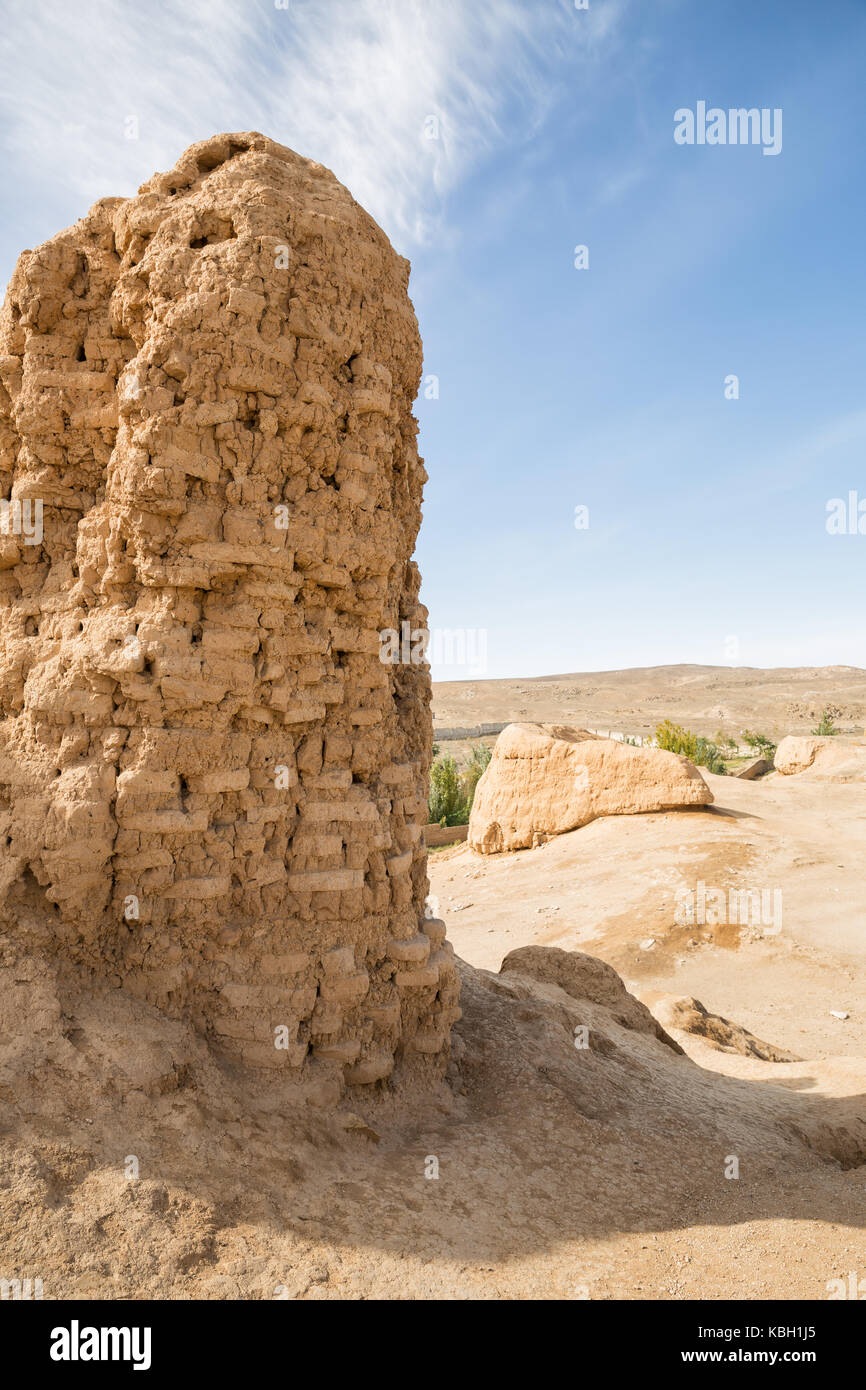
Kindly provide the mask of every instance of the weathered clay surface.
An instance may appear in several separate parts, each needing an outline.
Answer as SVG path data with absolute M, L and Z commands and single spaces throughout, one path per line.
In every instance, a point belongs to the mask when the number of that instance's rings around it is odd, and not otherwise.
M 837 737 L 826 737 L 788 736 L 781 741 L 774 756 L 774 767 L 784 775 L 795 775 L 807 772 L 813 777 L 833 781 L 845 782 L 866 780 L 866 743 L 840 742 Z
M 776 770 L 786 775 L 794 775 L 805 770 L 812 765 L 819 750 L 830 743 L 830 738 L 798 736 L 788 736 L 781 741 L 774 756 L 774 763 Z
M 549 836 L 579 827 L 600 816 L 663 810 L 712 803 L 713 796 L 697 769 L 687 759 L 662 750 L 628 745 L 615 740 L 597 738 L 586 730 L 523 723 L 510 725 L 499 735 L 490 764 L 478 784 L 470 817 L 468 841 L 472 848 L 484 854 L 526 848 Z
M 204 1029 L 245 1062 L 321 1078 L 327 1094 L 387 1077 L 399 1055 L 444 1065 L 459 990 L 442 923 L 425 921 L 426 865 L 423 837 L 431 728 L 427 666 L 381 664 L 378 633 L 424 622 L 413 554 L 424 478 L 411 408 L 421 371 L 421 344 L 407 289 L 409 266 L 330 172 L 257 134 L 218 136 L 190 148 L 171 172 L 153 177 L 133 199 L 104 198 L 75 226 L 19 259 L 0 318 L 0 497 L 13 500 L 0 541 L 0 939 L 6 961 L 34 953 L 98 977 Z M 16 505 L 43 507 L 42 541 L 15 530 Z

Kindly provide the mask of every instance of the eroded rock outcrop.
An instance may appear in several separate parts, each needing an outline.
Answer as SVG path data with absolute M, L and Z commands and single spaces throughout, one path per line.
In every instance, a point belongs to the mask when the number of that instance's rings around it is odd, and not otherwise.
M 548 837 L 579 827 L 600 816 L 664 810 L 712 803 L 713 796 L 697 769 L 684 757 L 658 749 L 632 746 L 615 740 L 597 738 L 587 731 L 560 726 L 521 723 L 509 725 L 499 736 L 489 765 L 477 787 L 470 818 L 468 840 L 472 848 L 484 854 L 530 847 Z
M 782 774 L 789 776 L 805 773 L 817 779 L 842 782 L 849 782 L 866 780 L 866 743 L 842 742 L 837 737 L 811 736 L 787 736 L 779 744 L 774 757 L 775 768 Z
M 723 1017 L 710 1013 L 700 1001 L 690 996 L 673 996 L 667 995 L 652 1007 L 652 1013 L 665 1030 L 691 1035 L 722 1051 L 776 1063 L 789 1063 L 801 1060 L 794 1053 L 758 1038 L 742 1026 Z
M 190 1019 L 248 1064 L 285 1067 L 334 1087 L 386 1078 L 399 1054 L 443 1065 L 459 991 L 442 923 L 425 920 L 426 862 L 423 841 L 431 725 L 427 665 L 382 665 L 379 631 L 425 622 L 413 554 L 424 478 L 411 408 L 421 371 L 421 344 L 407 289 L 409 266 L 328 170 L 257 134 L 219 136 L 191 147 L 171 172 L 153 177 L 133 199 L 104 198 L 77 224 L 19 259 L 0 318 L 0 497 L 9 501 L 0 520 L 0 939 L 6 962 L 30 952 L 122 988 L 173 1015 Z

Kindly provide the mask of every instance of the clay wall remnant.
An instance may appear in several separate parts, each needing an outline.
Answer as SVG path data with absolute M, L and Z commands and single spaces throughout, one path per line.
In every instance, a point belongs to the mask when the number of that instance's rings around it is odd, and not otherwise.
M 0 946 L 6 958 L 36 952 L 194 1021 L 245 1063 L 360 1085 L 388 1077 L 398 1056 L 443 1067 L 459 991 L 442 923 L 425 918 L 427 786 L 431 734 L 429 669 L 379 660 L 381 630 L 425 623 L 413 554 L 424 478 L 412 408 L 421 373 L 421 344 L 408 292 L 408 264 L 330 172 L 258 134 L 218 136 L 190 148 L 171 172 L 154 176 L 132 199 L 104 198 L 76 225 L 19 259 L 0 317 L 0 497 L 10 502 L 0 519 Z

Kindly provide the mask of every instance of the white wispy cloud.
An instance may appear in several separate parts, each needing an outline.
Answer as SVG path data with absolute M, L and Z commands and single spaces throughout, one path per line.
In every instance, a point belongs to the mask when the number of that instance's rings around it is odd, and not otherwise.
M 400 246 L 426 241 L 442 223 L 445 200 L 474 167 L 503 142 L 526 139 L 556 100 L 560 82 L 608 42 L 623 0 L 601 0 L 588 11 L 576 11 L 571 0 L 478 0 L 290 0 L 284 10 L 269 0 L 5 0 L 0 45 L 0 126 L 7 159 L 92 201 L 99 196 L 131 193 L 153 170 L 169 168 L 186 145 L 222 130 L 257 129 L 332 168 Z M 438 119 L 438 139 L 424 138 L 429 116 Z

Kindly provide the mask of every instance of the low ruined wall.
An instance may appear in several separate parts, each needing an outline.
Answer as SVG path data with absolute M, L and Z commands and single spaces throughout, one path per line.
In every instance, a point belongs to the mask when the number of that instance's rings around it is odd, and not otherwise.
M 497 735 L 507 727 L 507 723 L 488 723 L 465 727 L 438 727 L 434 729 L 434 740 L 438 741 L 463 740 L 493 735 Z
M 462 842 L 466 840 L 468 833 L 468 824 L 453 826 L 442 826 L 437 823 L 428 823 L 425 827 L 424 834 L 425 842 L 428 847 L 433 847 Z

